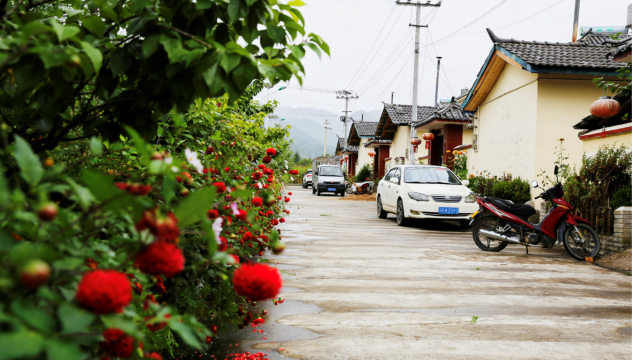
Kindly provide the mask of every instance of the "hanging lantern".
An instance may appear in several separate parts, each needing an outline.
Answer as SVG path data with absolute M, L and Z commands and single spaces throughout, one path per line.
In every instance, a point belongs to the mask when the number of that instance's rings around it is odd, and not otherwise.
M 412 145 L 416 146 L 420 144 L 421 144 L 421 139 L 420 139 L 416 137 L 415 137 L 413 138 L 412 138 L 410 142 L 411 142 Z
M 436 136 L 432 133 L 424 133 L 422 136 L 423 140 L 430 141 L 434 139 L 435 137 Z
M 413 153 L 416 153 L 417 152 L 418 146 L 416 145 L 414 146 L 413 147 Z M 420 141 L 421 143 L 421 140 Z
M 370 157 L 374 157 L 376 154 L 376 152 L 372 150 L 371 149 L 368 153 L 368 154 Z
M 604 96 L 594 102 L 593 103 L 590 108 L 590 111 L 592 115 L 602 118 L 608 118 L 615 115 L 619 112 L 620 108 L 620 103 L 608 96 Z

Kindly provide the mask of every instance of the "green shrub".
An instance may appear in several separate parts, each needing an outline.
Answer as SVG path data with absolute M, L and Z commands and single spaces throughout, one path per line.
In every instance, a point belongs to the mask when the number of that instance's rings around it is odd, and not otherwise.
M 494 185 L 500 181 L 497 177 L 491 177 L 482 175 L 480 176 L 472 176 L 467 179 L 471 182 L 467 187 L 474 192 L 483 196 L 492 196 L 492 189 Z
M 623 206 L 632 206 L 632 185 L 628 184 L 620 188 L 613 193 L 610 203 L 610 207 L 613 209 L 617 209 Z
M 362 182 L 367 181 L 367 178 L 371 180 L 373 171 L 370 165 L 369 164 L 365 164 L 356 175 L 354 178 L 354 182 Z
M 525 181 L 518 177 L 510 181 L 500 181 L 494 184 L 491 191 L 491 196 L 494 197 L 513 201 L 516 204 L 522 204 L 531 199 L 530 191 L 530 187 L 527 181 Z

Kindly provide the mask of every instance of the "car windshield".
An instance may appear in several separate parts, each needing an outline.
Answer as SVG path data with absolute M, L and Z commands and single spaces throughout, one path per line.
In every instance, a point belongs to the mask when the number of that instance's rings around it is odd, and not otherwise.
M 327 167 L 321 167 L 320 169 L 320 173 L 317 175 L 324 176 L 342 177 L 343 175 L 340 167 L 329 166 Z
M 441 184 L 460 185 L 461 183 L 457 176 L 452 173 L 449 169 L 445 168 L 406 168 L 404 180 L 407 183 Z

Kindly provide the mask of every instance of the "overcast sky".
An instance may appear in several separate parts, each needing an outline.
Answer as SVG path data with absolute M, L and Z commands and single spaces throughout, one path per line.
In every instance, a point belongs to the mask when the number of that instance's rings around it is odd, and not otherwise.
M 390 102 L 391 92 L 395 92 L 395 103 L 412 104 L 414 31 L 408 24 L 414 21 L 414 6 L 395 6 L 395 0 L 302 0 L 308 4 L 300 8 L 306 20 L 306 30 L 320 35 L 330 46 L 332 56 L 320 59 L 310 51 L 303 64 L 307 72 L 303 84 L 305 90 L 298 90 L 298 81 L 292 80 L 288 89 L 276 91 L 283 83 L 270 90 L 270 99 L 277 99 L 283 107 L 309 107 L 328 110 L 341 115 L 344 108 L 344 100 L 338 100 L 332 91 L 346 89 L 356 91 L 361 98 L 350 103 L 353 111 L 382 109 L 382 101 Z M 441 77 L 439 87 L 439 99 L 460 94 L 460 89 L 471 87 L 493 44 L 485 30 L 490 27 L 500 38 L 563 42 L 571 41 L 575 0 L 444 0 L 440 7 L 422 8 L 422 24 L 429 24 L 429 29 L 420 28 L 420 80 L 419 105 L 432 105 L 434 101 L 436 74 L 436 56 L 441 56 Z M 632 0 L 581 0 L 579 26 L 625 26 L 627 7 Z M 474 24 L 459 30 L 481 16 Z M 264 92 L 258 99 L 266 100 Z

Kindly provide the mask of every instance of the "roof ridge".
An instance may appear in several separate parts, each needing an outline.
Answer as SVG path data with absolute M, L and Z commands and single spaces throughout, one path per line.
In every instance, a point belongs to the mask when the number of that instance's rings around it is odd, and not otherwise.
M 509 39 L 504 39 L 497 36 L 491 29 L 487 28 L 487 32 L 491 39 L 494 44 L 501 43 L 499 44 L 506 43 L 524 44 L 543 45 L 568 46 L 595 47 L 612 47 L 603 43 L 597 44 L 589 43 L 582 41 L 586 36 L 590 34 L 597 35 L 603 35 L 601 34 L 596 34 L 592 32 L 592 28 L 581 38 L 576 42 L 558 42 L 538 41 L 518 40 L 513 38 Z

